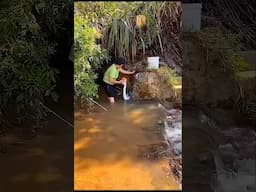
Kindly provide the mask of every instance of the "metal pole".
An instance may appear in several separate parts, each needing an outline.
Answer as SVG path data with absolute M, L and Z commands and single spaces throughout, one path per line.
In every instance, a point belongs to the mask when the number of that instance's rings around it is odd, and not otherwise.
M 73 128 L 73 125 L 69 122 L 63 118 L 55 112 L 48 107 L 46 106 L 42 103 L 40 104 L 44 106 L 42 107 L 45 107 L 48 111 L 52 113 L 60 119 Z
M 103 109 L 103 110 L 108 111 L 107 109 L 92 99 L 90 98 L 88 99 L 91 101 Z

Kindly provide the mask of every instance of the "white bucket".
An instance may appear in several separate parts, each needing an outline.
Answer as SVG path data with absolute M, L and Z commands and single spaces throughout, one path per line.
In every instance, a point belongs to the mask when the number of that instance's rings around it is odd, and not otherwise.
M 148 57 L 147 59 L 148 65 L 148 69 L 158 69 L 159 67 L 159 57 Z

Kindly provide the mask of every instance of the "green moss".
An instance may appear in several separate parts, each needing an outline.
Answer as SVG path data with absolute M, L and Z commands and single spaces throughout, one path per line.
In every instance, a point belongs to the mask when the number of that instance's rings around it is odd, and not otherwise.
M 234 73 L 243 71 L 247 71 L 249 69 L 249 65 L 244 58 L 241 53 L 242 48 L 238 36 L 229 32 L 221 30 L 220 28 L 214 27 L 208 27 L 210 28 L 205 28 L 197 34 L 197 38 L 199 41 L 200 45 L 205 53 L 207 63 L 209 63 L 213 65 L 219 65 L 220 67 L 220 71 L 229 71 L 234 74 Z
M 170 87 L 171 87 L 183 84 L 181 82 L 181 77 L 178 76 L 175 71 L 171 69 L 168 67 L 160 67 L 158 70 L 159 75 L 167 81 L 168 85 L 170 85 Z

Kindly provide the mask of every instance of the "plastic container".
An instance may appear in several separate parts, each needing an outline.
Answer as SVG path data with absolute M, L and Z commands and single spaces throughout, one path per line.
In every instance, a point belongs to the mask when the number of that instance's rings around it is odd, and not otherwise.
M 148 57 L 147 59 L 148 65 L 148 69 L 159 69 L 159 57 Z

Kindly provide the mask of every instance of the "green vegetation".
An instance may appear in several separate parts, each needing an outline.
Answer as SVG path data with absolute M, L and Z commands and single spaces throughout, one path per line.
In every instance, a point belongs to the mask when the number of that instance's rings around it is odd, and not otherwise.
M 245 71 L 247 72 L 243 72 L 237 73 L 237 83 L 239 91 L 239 93 L 235 102 L 234 106 L 234 110 L 245 115 L 250 121 L 256 125 L 256 91 L 255 93 L 256 87 L 256 71 Z
M 129 62 L 134 62 L 136 59 L 141 60 L 146 56 L 161 55 L 164 49 L 162 42 L 161 30 L 162 26 L 162 18 L 167 15 L 168 17 L 175 18 L 178 13 L 176 3 L 172 2 L 75 2 L 74 11 L 75 9 L 75 26 L 74 50 L 75 72 L 75 101 L 79 101 L 79 103 L 87 103 L 88 98 L 98 98 L 98 86 L 94 83 L 97 76 L 96 72 L 102 64 L 112 56 L 115 57 L 123 56 L 127 58 Z M 96 44 L 97 40 L 101 40 L 101 44 Z
M 166 80 L 170 86 L 170 87 L 177 86 L 182 84 L 181 79 L 182 78 L 178 76 L 175 71 L 167 67 L 160 67 L 158 71 L 158 72 L 161 76 L 162 77 L 165 79 L 166 79 Z
M 168 86 L 174 91 L 175 95 L 176 96 L 172 98 L 172 102 L 176 105 L 180 107 L 181 107 L 182 99 L 182 92 L 181 88 L 182 84 L 182 78 L 176 74 L 175 70 L 174 70 L 170 68 L 165 66 L 166 67 L 161 67 L 158 69 L 158 73 L 163 80 L 167 82 Z
M 1 30 L 0 31 L 0 44 L 1 42 L 0 52 L 0 119 L 7 119 L 10 113 L 12 114 L 12 122 L 16 120 L 20 123 L 28 122 L 31 126 L 35 121 L 38 125 L 44 114 L 44 109 L 41 104 L 47 96 L 51 96 L 55 101 L 58 97 L 54 91 L 55 87 L 55 78 L 57 71 L 51 68 L 49 64 L 51 57 L 55 52 L 55 48 L 58 43 L 55 41 L 57 33 L 62 32 L 64 24 L 68 18 L 68 14 L 70 9 L 71 1 L 60 0 L 56 1 L 44 0 L 29 1 L 19 0 L 13 1 L 1 2 L 0 19 Z
M 230 71 L 234 76 L 236 72 L 249 70 L 248 69 L 248 65 L 245 60 L 242 56 L 240 51 L 241 51 L 240 41 L 237 35 L 227 32 L 222 31 L 220 28 L 210 27 L 209 28 L 205 28 L 200 32 L 198 34 L 198 39 L 200 43 L 201 46 L 205 52 L 206 58 L 207 63 L 214 65 L 219 65 L 221 70 L 226 71 Z
M 75 39 L 74 46 L 74 61 L 75 71 L 74 75 L 75 95 L 75 100 L 80 99 L 81 103 L 86 102 L 86 98 L 97 97 L 98 88 L 94 81 L 97 77 L 95 72 L 101 64 L 103 60 L 107 58 L 106 51 L 94 42 L 97 37 L 97 33 L 96 29 L 92 28 L 87 21 L 83 18 L 75 14 L 75 19 L 74 24 L 75 22 L 74 41 Z
M 256 105 L 255 84 L 250 82 L 255 81 L 255 71 L 249 71 L 249 65 L 244 58 L 241 53 L 241 41 L 238 36 L 238 35 L 227 32 L 219 28 L 212 27 L 206 28 L 199 32 L 197 37 L 199 41 L 201 46 L 205 52 L 206 58 L 207 63 L 213 65 L 220 65 L 220 72 L 226 72 L 231 75 L 229 76 L 234 79 L 237 84 L 238 90 L 238 94 L 233 106 L 235 111 L 244 114 L 251 119 L 255 119 L 256 115 Z
M 177 17 L 177 5 L 173 2 L 135 2 L 121 7 L 125 7 L 126 12 L 122 16 L 118 18 L 114 18 L 111 24 L 107 27 L 106 32 L 104 38 L 104 45 L 108 50 L 113 52 L 116 56 L 125 56 L 129 60 L 133 62 L 136 60 L 136 56 L 141 56 L 142 52 L 142 57 L 156 55 L 162 55 L 164 50 L 162 37 L 161 30 L 163 26 L 162 23 L 162 18 L 166 15 L 172 19 Z
M 114 17 L 120 12 L 117 8 L 118 3 L 110 2 L 75 2 L 74 11 L 74 41 L 73 52 L 74 62 L 74 74 L 75 96 L 75 102 L 79 102 L 81 104 L 91 104 L 87 102 L 89 98 L 98 98 L 98 85 L 94 82 L 97 77 L 96 72 L 103 62 L 108 60 L 109 56 L 106 49 L 104 49 L 101 45 L 96 43 L 96 40 L 102 38 L 102 34 L 107 24 L 108 24 L 112 21 L 112 17 Z

